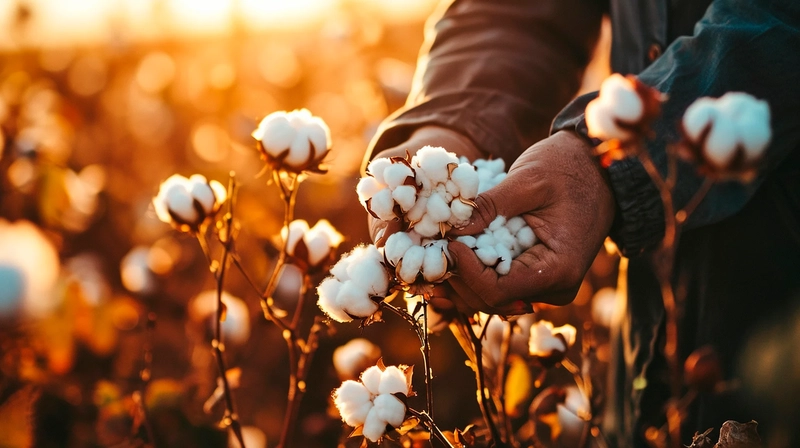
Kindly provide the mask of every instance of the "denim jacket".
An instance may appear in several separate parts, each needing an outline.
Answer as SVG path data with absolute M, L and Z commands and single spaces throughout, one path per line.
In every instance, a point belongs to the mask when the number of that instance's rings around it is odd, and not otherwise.
M 654 127 L 657 137 L 647 148 L 658 167 L 665 173 L 667 144 L 678 141 L 678 121 L 690 103 L 702 96 L 719 96 L 729 91 L 744 91 L 767 101 L 771 108 L 773 137 L 755 181 L 747 185 L 731 182 L 715 184 L 687 223 L 677 253 L 675 276 L 685 286 L 680 333 L 681 356 L 685 357 L 696 347 L 708 343 L 718 348 L 727 378 L 735 377 L 740 351 L 749 331 L 765 318 L 798 302 L 800 287 L 800 2 L 795 0 L 612 0 L 605 2 L 586 0 L 455 0 L 443 6 L 440 17 L 432 21 L 408 104 L 383 123 L 371 146 L 371 153 L 400 144 L 419 126 L 436 125 L 453 129 L 470 138 L 480 150 L 512 162 L 524 149 L 553 132 L 567 128 L 582 132 L 584 106 L 597 93 L 578 97 L 565 107 L 576 92 L 595 43 L 603 13 L 612 17 L 612 70 L 632 74 L 670 97 Z M 608 171 L 618 210 L 611 236 L 630 259 L 626 319 L 618 332 L 612 389 L 605 424 L 615 446 L 646 446 L 641 434 L 647 425 L 659 425 L 668 392 L 665 363 L 658 350 L 664 334 L 663 307 L 648 257 L 641 255 L 662 239 L 664 228 L 663 208 L 657 191 L 638 160 L 622 160 L 611 165 Z M 719 426 L 725 419 L 756 420 L 762 415 L 736 395 L 699 398 L 685 426 L 687 434 Z M 703 181 L 691 166 L 681 164 L 675 206 L 685 205 Z M 633 388 L 635 378 L 646 378 L 647 388 Z

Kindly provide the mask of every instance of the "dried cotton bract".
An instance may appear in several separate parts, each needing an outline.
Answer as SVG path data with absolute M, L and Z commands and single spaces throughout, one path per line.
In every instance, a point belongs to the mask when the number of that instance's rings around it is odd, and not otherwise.
M 317 288 L 317 292 L 319 297 L 318 304 L 322 311 L 338 322 L 349 322 L 354 319 L 361 319 L 369 317 L 377 311 L 379 307 L 378 303 L 387 295 L 389 286 L 389 275 L 383 263 L 383 254 L 373 245 L 357 247 L 343 256 L 331 269 L 331 276 L 323 280 Z
M 168 223 L 183 231 L 196 231 L 202 223 L 215 214 L 227 198 L 227 192 L 223 185 L 214 180 L 208 181 L 203 175 L 195 174 L 188 179 L 176 173 L 161 184 L 158 194 L 152 201 L 157 215 L 161 221 Z
M 536 243 L 537 239 L 531 227 L 529 227 L 522 217 L 518 216 L 507 220 L 501 216 L 497 216 L 479 236 L 461 236 L 456 239 L 471 248 L 484 265 L 494 267 L 501 276 L 509 273 L 512 260 Z
M 406 366 L 384 366 L 379 362 L 377 366 L 370 367 L 361 374 L 360 381 L 347 380 L 337 389 L 333 393 L 334 402 L 344 422 L 349 425 L 361 430 L 362 434 L 371 441 L 376 442 L 386 433 L 387 427 L 399 427 L 405 419 L 406 411 L 405 399 L 412 394 L 411 383 L 411 368 Z
M 305 271 L 316 271 L 329 263 L 339 245 L 343 240 L 343 236 L 326 220 L 319 220 L 311 229 L 305 220 L 299 219 L 291 222 L 288 226 L 283 228 L 281 232 L 282 239 L 286 242 L 286 250 L 293 263 Z
M 321 118 L 313 116 L 306 108 L 289 112 L 281 111 L 273 112 L 264 118 L 252 135 L 257 140 L 258 148 L 262 156 L 273 169 L 286 171 L 299 174 L 304 171 L 324 172 L 320 164 L 330 149 L 331 144 L 330 131 L 327 125 Z
M 770 115 L 769 105 L 765 101 L 759 100 L 746 93 L 738 92 L 730 92 L 717 99 L 705 97 L 699 99 L 689 106 L 682 120 L 682 127 L 685 138 L 685 144 L 681 152 L 685 158 L 695 161 L 701 161 L 701 170 L 707 175 L 741 174 L 745 177 L 749 174 L 754 174 L 753 165 L 762 155 L 771 140 Z
M 577 333 L 575 328 L 569 324 L 555 328 L 551 322 L 542 320 L 537 322 L 530 327 L 529 351 L 531 355 L 539 359 L 544 365 L 553 365 L 561 361 L 564 357 L 568 349 L 574 344 Z

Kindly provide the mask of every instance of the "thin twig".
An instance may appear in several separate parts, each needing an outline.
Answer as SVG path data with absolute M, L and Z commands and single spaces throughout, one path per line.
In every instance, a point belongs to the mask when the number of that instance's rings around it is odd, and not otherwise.
M 152 447 L 156 448 L 156 442 L 150 418 L 144 400 L 148 386 L 152 376 L 152 351 L 156 318 L 155 312 L 148 312 L 147 318 L 142 367 L 140 374 L 141 383 L 139 404 L 143 419 L 143 425 L 149 441 Z
M 430 364 L 430 345 L 428 327 L 428 305 L 427 298 L 423 297 L 422 300 L 422 310 L 423 322 L 421 332 L 423 336 L 421 349 L 423 357 L 423 361 L 425 372 L 426 398 L 426 402 L 427 412 L 432 421 L 434 416 L 432 384 L 433 374 Z
M 702 185 L 695 193 L 691 199 L 684 208 L 676 213 L 676 222 L 679 226 L 684 224 L 688 219 L 691 214 L 703 200 L 710 189 L 714 185 L 714 180 L 706 176 Z
M 431 416 L 424 412 L 417 411 L 411 408 L 408 408 L 408 412 L 414 416 L 418 418 L 425 423 L 428 427 L 430 431 L 438 440 L 444 444 L 449 448 L 456 448 L 447 438 L 434 422 Z

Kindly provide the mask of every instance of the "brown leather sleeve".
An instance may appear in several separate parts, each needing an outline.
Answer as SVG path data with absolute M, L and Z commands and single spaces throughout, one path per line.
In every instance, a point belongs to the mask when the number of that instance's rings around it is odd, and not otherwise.
M 455 0 L 441 8 L 444 12 L 438 20 L 432 20 L 419 61 L 414 85 L 406 106 L 385 120 L 374 139 L 367 156 L 375 152 L 402 144 L 419 126 L 436 125 L 452 129 L 470 138 L 483 152 L 504 158 L 509 165 L 527 146 L 547 136 L 551 121 L 558 111 L 573 97 L 579 86 L 582 73 L 591 56 L 599 31 L 603 5 L 595 0 Z

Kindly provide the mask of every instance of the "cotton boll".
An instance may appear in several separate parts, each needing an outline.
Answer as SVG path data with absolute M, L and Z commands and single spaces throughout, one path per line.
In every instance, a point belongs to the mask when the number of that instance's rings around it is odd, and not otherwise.
M 748 110 L 741 112 L 738 122 L 738 126 L 742 145 L 748 159 L 752 160 L 759 157 L 763 152 L 771 140 L 770 117 L 770 112 L 769 107 L 765 101 L 755 101 Z
M 385 296 L 388 285 L 388 275 L 386 270 L 382 264 L 377 260 L 370 258 L 362 258 L 355 261 L 348 267 L 347 272 L 349 280 L 366 294 L 374 296 Z
M 506 227 L 512 235 L 516 235 L 518 231 L 527 225 L 524 219 L 520 216 L 516 216 L 509 219 L 506 224 Z
M 447 271 L 447 260 L 444 254 L 445 247 L 441 244 L 434 244 L 425 248 L 425 252 L 422 267 L 422 272 L 425 280 L 429 282 L 435 282 L 441 280 Z
M 189 185 L 188 183 L 189 192 L 193 199 L 199 202 L 206 213 L 211 213 L 215 205 L 215 198 L 214 193 L 207 181 L 206 178 L 200 175 L 192 175 L 189 179 Z
M 619 139 L 626 139 L 632 136 L 630 132 L 619 127 L 616 122 L 614 113 L 611 106 L 598 98 L 587 104 L 584 115 L 589 135 L 602 140 Z
M 304 234 L 303 238 L 308 251 L 308 261 L 311 266 L 316 266 L 324 260 L 328 259 L 332 251 L 336 249 L 343 240 L 343 235 L 338 232 L 326 219 L 320 220 Z
M 341 386 L 333 392 L 334 402 L 337 407 L 344 422 L 351 426 L 358 426 L 363 424 L 369 412 L 373 406 L 370 393 L 362 383 L 356 381 L 348 380 L 343 382 Z
M 429 196 L 435 184 L 430 178 L 423 170 L 419 169 L 415 169 L 415 176 L 416 184 L 420 189 L 420 194 L 424 196 Z
M 456 199 L 450 204 L 451 218 L 449 222 L 455 226 L 462 226 L 467 224 L 471 216 L 474 208 L 470 205 L 465 203 L 458 199 Z
M 493 235 L 497 243 L 505 246 L 510 247 L 514 240 L 514 236 L 510 232 L 505 226 L 503 226 L 493 231 Z
M 736 139 L 737 135 L 737 130 L 734 122 L 726 117 L 719 116 L 715 121 L 706 139 L 705 146 L 705 152 L 706 156 L 710 162 L 720 167 L 727 165 L 733 157 L 737 143 Z
M 412 186 L 402 185 L 392 190 L 392 197 L 395 202 L 400 205 L 402 212 L 407 212 L 415 205 L 417 197 L 417 192 L 416 187 Z
M 368 439 L 373 442 L 376 442 L 384 435 L 387 422 L 379 417 L 377 409 L 373 405 L 373 407 L 368 414 L 362 429 L 362 434 Z
M 484 247 L 479 247 L 474 251 L 476 255 L 484 265 L 489 266 L 494 266 L 498 261 L 499 256 L 497 250 L 492 246 L 482 246 Z
M 294 140 L 297 132 L 288 119 L 286 112 L 280 111 L 269 115 L 262 120 L 257 130 L 253 132 L 252 136 L 257 140 L 261 141 L 263 146 L 268 153 L 273 156 L 277 156 L 289 147 Z
M 496 245 L 497 241 L 491 233 L 483 233 L 477 237 L 476 246 L 480 248 L 487 247 L 492 247 Z
M 317 288 L 318 298 L 317 304 L 324 313 L 338 322 L 345 323 L 353 320 L 341 307 L 337 298 L 342 285 L 335 278 L 329 277 L 322 282 Z
M 353 252 L 351 252 L 343 255 L 334 265 L 329 272 L 335 277 L 341 279 L 348 279 L 347 269 L 353 260 L 351 256 Z
M 537 239 L 532 228 L 527 225 L 518 230 L 515 236 L 517 241 L 523 249 L 527 249 L 535 245 Z
M 644 104 L 631 82 L 624 78 L 622 75 L 617 74 L 612 76 L 601 86 L 600 96 L 605 98 L 615 118 L 623 122 L 632 124 L 638 122 L 642 117 L 644 110 Z
M 497 252 L 499 260 L 500 260 L 496 267 L 497 273 L 501 275 L 507 275 L 510 271 L 510 269 L 513 257 L 510 249 L 502 245 L 498 245 L 495 247 Z
M 338 303 L 345 312 L 356 317 L 363 318 L 373 315 L 378 309 L 378 304 L 371 300 L 369 294 L 359 285 L 352 280 L 348 280 L 343 282 L 336 299 Z
M 407 178 L 414 176 L 414 171 L 408 166 L 403 163 L 393 163 L 385 169 L 383 174 L 385 183 L 392 189 L 395 189 L 401 185 L 403 185 Z
M 362 371 L 374 364 L 381 358 L 381 352 L 380 348 L 368 340 L 363 338 L 355 338 L 335 349 L 332 358 L 333 365 L 340 379 L 344 380 L 351 379 L 357 379 Z
M 424 196 L 419 196 L 416 201 L 414 205 L 406 212 L 406 220 L 410 222 L 417 222 L 421 220 L 425 214 L 427 210 L 427 204 L 428 198 Z
M 451 174 L 451 180 L 458 186 L 461 196 L 470 199 L 477 197 L 480 180 L 478 174 L 473 166 L 467 163 L 461 163 Z
M 360 179 L 357 185 L 356 189 L 358 196 L 360 202 L 364 202 L 371 198 L 377 193 L 383 189 L 386 188 L 386 184 L 381 184 L 378 180 L 371 176 L 367 176 Z
M 369 163 L 367 167 L 367 171 L 381 184 L 386 185 L 384 174 L 385 169 L 392 165 L 392 162 L 387 158 L 376 158 Z
M 283 161 L 288 165 L 293 166 L 300 166 L 309 161 L 309 158 L 314 156 L 309 139 L 307 128 L 298 128 L 294 139 L 289 148 L 289 152 Z
M 419 234 L 424 237 L 432 237 L 440 233 L 440 223 L 436 221 L 429 215 L 425 214 L 420 221 L 415 224 L 413 230 Z
M 460 190 L 457 184 L 451 179 L 446 182 L 445 187 L 445 191 L 449 194 L 451 198 L 459 196 L 460 192 Z
M 386 258 L 392 265 L 396 266 L 407 250 L 415 244 L 413 242 L 407 232 L 397 232 L 389 236 L 384 246 L 384 253 Z
M 422 148 L 415 154 L 416 164 L 415 166 L 419 166 L 433 183 L 442 183 L 446 182 L 449 176 L 448 169 L 448 164 L 458 164 L 458 159 L 454 153 L 448 152 L 444 148 L 427 146 Z
M 382 394 L 374 399 L 374 407 L 379 418 L 385 421 L 390 425 L 394 427 L 399 427 L 405 419 L 406 407 L 397 397 L 389 394 Z
M 716 116 L 716 109 L 714 105 L 714 100 L 710 98 L 705 97 L 697 100 L 689 106 L 683 117 L 682 123 L 684 131 L 691 140 L 695 141 L 699 139 L 703 130 L 710 125 Z
M 456 238 L 456 241 L 460 242 L 470 248 L 475 248 L 476 246 L 477 240 L 474 236 L 468 235 L 464 235 L 466 236 L 460 236 Z
M 319 117 L 311 117 L 305 127 L 307 133 L 306 135 L 308 140 L 312 146 L 315 154 L 315 158 L 320 159 L 326 155 L 330 148 L 330 143 L 331 139 L 330 130 L 326 123 Z
M 379 387 L 379 394 L 388 394 L 401 393 L 407 396 L 409 389 L 407 379 L 405 373 L 396 366 L 388 366 L 382 371 Z
M 436 222 L 445 222 L 450 218 L 451 214 L 449 205 L 440 194 L 434 193 L 428 198 L 427 207 L 427 213 L 430 218 Z
M 298 243 L 303 237 L 305 233 L 309 231 L 309 225 L 305 220 L 299 219 L 292 221 L 288 226 L 288 230 L 285 226 L 281 231 L 281 237 L 286 243 L 287 252 L 290 256 L 294 254 L 294 250 Z
M 360 377 L 361 381 L 369 392 L 374 396 L 380 394 L 380 386 L 382 375 L 382 370 L 377 366 L 371 366 L 362 373 Z
M 405 253 L 402 259 L 399 272 L 397 274 L 404 283 L 414 283 L 423 263 L 425 253 L 425 249 L 420 246 L 411 246 Z
M 373 196 L 369 201 L 369 207 L 381 220 L 388 221 L 395 219 L 394 206 L 395 204 L 393 199 L 391 190 L 387 188 L 380 191 Z
M 172 184 L 166 192 L 165 197 L 168 210 L 170 211 L 184 222 L 191 223 L 197 222 L 199 217 L 197 211 L 194 206 L 194 202 L 190 194 L 186 188 L 185 184 Z M 169 221 L 172 220 L 170 216 Z

